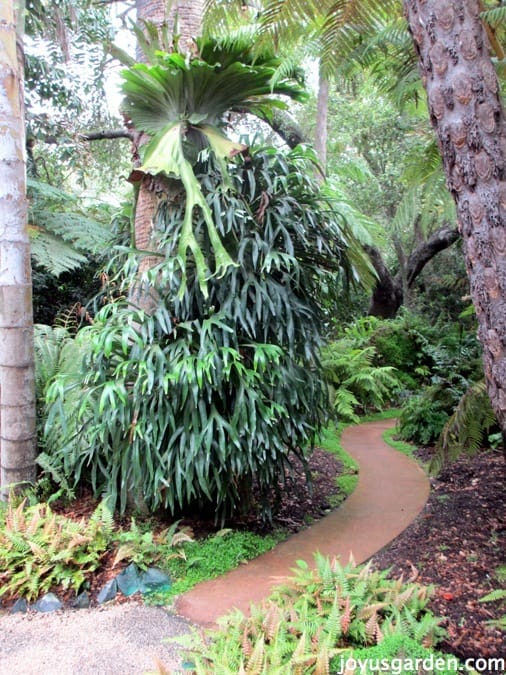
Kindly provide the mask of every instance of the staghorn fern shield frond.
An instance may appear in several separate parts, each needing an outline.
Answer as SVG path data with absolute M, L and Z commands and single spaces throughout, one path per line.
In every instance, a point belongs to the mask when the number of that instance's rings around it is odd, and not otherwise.
M 273 107 L 286 108 L 286 103 L 277 97 L 281 95 L 300 101 L 306 98 L 298 71 L 282 78 L 276 77 L 279 62 L 270 52 L 254 60 L 250 44 L 242 38 L 236 42 L 208 39 L 197 42 L 199 57 L 186 59 L 182 54 L 158 52 L 156 64 L 136 64 L 123 72 L 124 113 L 130 118 L 137 129 L 151 136 L 151 140 L 145 147 L 143 164 L 138 171 L 152 175 L 162 174 L 182 181 L 186 194 L 186 207 L 178 250 L 180 258 L 185 261 L 189 249 L 193 255 L 201 289 L 206 293 L 209 270 L 192 228 L 194 210 L 197 206 L 203 213 L 216 264 L 214 275 L 219 276 L 234 263 L 219 237 L 210 211 L 203 197 L 200 185 L 193 170 L 192 156 L 204 150 L 214 155 L 221 172 L 223 182 L 227 185 L 227 164 L 236 154 L 247 152 L 247 146 L 232 141 L 225 136 L 222 130 L 225 113 L 235 111 L 248 112 L 267 120 Z

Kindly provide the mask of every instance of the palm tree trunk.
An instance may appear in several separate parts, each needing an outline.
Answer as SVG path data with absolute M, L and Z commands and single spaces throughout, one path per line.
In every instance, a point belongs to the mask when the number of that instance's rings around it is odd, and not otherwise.
M 320 68 L 317 103 L 317 109 L 315 135 L 315 149 L 324 172 L 326 175 L 327 167 L 328 122 L 329 88 L 329 81 Z
M 0 487 L 2 499 L 7 497 L 10 486 L 32 481 L 35 477 L 35 399 L 32 300 L 30 253 L 27 219 L 25 138 L 23 92 L 23 53 L 16 29 L 16 21 L 23 18 L 24 8 L 11 0 L 4 0 L 0 5 L 0 110 L 2 114 L 0 121 L 0 236 Z
M 404 0 L 406 13 L 418 55 L 421 74 L 427 93 L 431 120 L 436 132 L 449 188 L 456 202 L 459 226 L 462 236 L 472 296 L 479 324 L 479 336 L 484 352 L 484 364 L 489 396 L 502 430 L 506 432 L 506 128 L 496 74 L 490 58 L 488 41 L 480 16 L 480 3 L 476 0 Z

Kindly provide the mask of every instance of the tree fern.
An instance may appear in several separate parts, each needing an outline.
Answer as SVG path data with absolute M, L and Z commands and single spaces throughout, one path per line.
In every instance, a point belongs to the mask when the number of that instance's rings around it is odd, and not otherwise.
M 483 443 L 485 435 L 496 422 L 495 415 L 492 409 L 484 380 L 470 386 L 468 390 L 460 400 L 455 410 L 444 427 L 436 444 L 435 453 L 430 466 L 431 471 L 437 473 L 443 465 L 454 460 L 462 453 L 475 454 Z
M 37 263 L 45 269 L 57 276 L 63 272 L 74 269 L 84 263 L 88 254 L 104 251 L 111 243 L 112 236 L 108 227 L 101 221 L 86 214 L 78 203 L 77 198 L 57 188 L 32 178 L 27 181 L 29 201 L 29 229 L 31 237 L 31 253 Z M 110 216 L 100 207 L 103 211 L 102 216 L 104 220 Z

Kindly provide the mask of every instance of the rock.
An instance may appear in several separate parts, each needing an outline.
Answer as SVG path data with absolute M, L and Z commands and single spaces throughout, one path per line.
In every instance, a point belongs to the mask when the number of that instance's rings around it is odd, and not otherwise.
M 16 600 L 10 611 L 11 614 L 18 613 L 26 613 L 28 609 L 28 604 L 25 598 L 18 598 L 20 599 Z
M 129 564 L 116 578 L 118 589 L 126 596 L 130 596 L 139 591 L 141 584 L 141 578 L 137 566 L 133 563 Z
M 44 613 L 49 612 L 55 611 L 64 608 L 62 603 L 54 593 L 48 593 L 43 596 L 33 605 L 33 609 L 38 612 Z
M 90 607 L 90 598 L 88 592 L 82 592 L 75 598 L 71 605 L 75 609 L 85 609 Z
M 104 585 L 98 594 L 97 599 L 98 604 L 102 604 L 106 602 L 110 601 L 114 599 L 117 593 L 117 584 L 116 579 L 112 579 Z
M 169 589 L 172 584 L 170 577 L 158 568 L 150 568 L 140 576 L 140 592 L 143 594 L 150 593 L 156 591 L 161 591 Z

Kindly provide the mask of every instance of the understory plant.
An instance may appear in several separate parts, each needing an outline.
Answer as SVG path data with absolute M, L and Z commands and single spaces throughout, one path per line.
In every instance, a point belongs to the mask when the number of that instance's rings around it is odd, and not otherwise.
M 350 653 L 350 649 L 377 645 L 395 636 L 426 647 L 433 647 L 443 633 L 438 621 L 426 607 L 432 592 L 431 588 L 387 578 L 387 572 L 372 572 L 371 565 L 355 566 L 352 561 L 343 567 L 339 562 L 316 555 L 316 569 L 309 569 L 306 563 L 299 561 L 296 575 L 285 584 L 279 587 L 263 605 L 252 607 L 251 616 L 246 617 L 239 612 L 232 613 L 220 621 L 220 628 L 203 635 L 197 633 L 182 641 L 189 649 L 188 659 L 196 674 L 225 673 L 258 673 L 299 674 L 333 672 L 337 665 L 337 658 Z
M 53 512 L 48 504 L 37 504 L 28 507 L 25 500 L 16 506 L 12 502 L 0 512 L 0 595 L 18 595 L 30 600 L 58 585 L 78 591 L 91 573 L 100 566 L 101 559 L 111 542 L 113 527 L 112 515 L 105 503 L 100 504 L 88 520 L 75 521 Z
M 105 493 L 123 511 L 130 501 L 154 510 L 162 506 L 174 513 L 189 506 L 212 509 L 219 519 L 249 504 L 253 482 L 263 494 L 289 469 L 291 452 L 302 460 L 327 419 L 327 393 L 318 359 L 325 295 L 334 293 L 337 277 L 353 278 L 361 259 L 356 243 L 312 176 L 312 154 L 300 148 L 287 154 L 271 149 L 259 151 L 229 167 L 229 183 L 225 187 L 220 169 L 209 157 L 194 171 L 223 243 L 232 252 L 235 264 L 227 267 L 220 277 L 209 277 L 204 294 L 198 270 L 177 256 L 186 205 L 162 202 L 156 220 L 156 252 L 160 262 L 139 281 L 136 269 L 122 278 L 125 295 L 105 306 L 96 316 L 93 325 L 81 330 L 75 339 L 88 350 L 79 377 L 68 377 L 63 372 L 49 387 L 46 432 L 46 463 L 75 482 L 89 482 L 97 494 Z M 193 226 L 211 269 L 216 266 L 204 215 L 196 211 Z M 136 308 L 133 287 L 152 294 L 153 311 Z
M 354 347 L 346 338 L 326 345 L 322 352 L 322 366 L 326 380 L 331 386 L 333 404 L 339 419 L 345 422 L 351 422 L 358 423 L 359 419 L 358 413 L 381 409 L 391 403 L 400 388 L 401 384 L 394 367 L 386 365 L 374 365 L 375 355 L 375 348 L 371 346 L 358 348 Z

